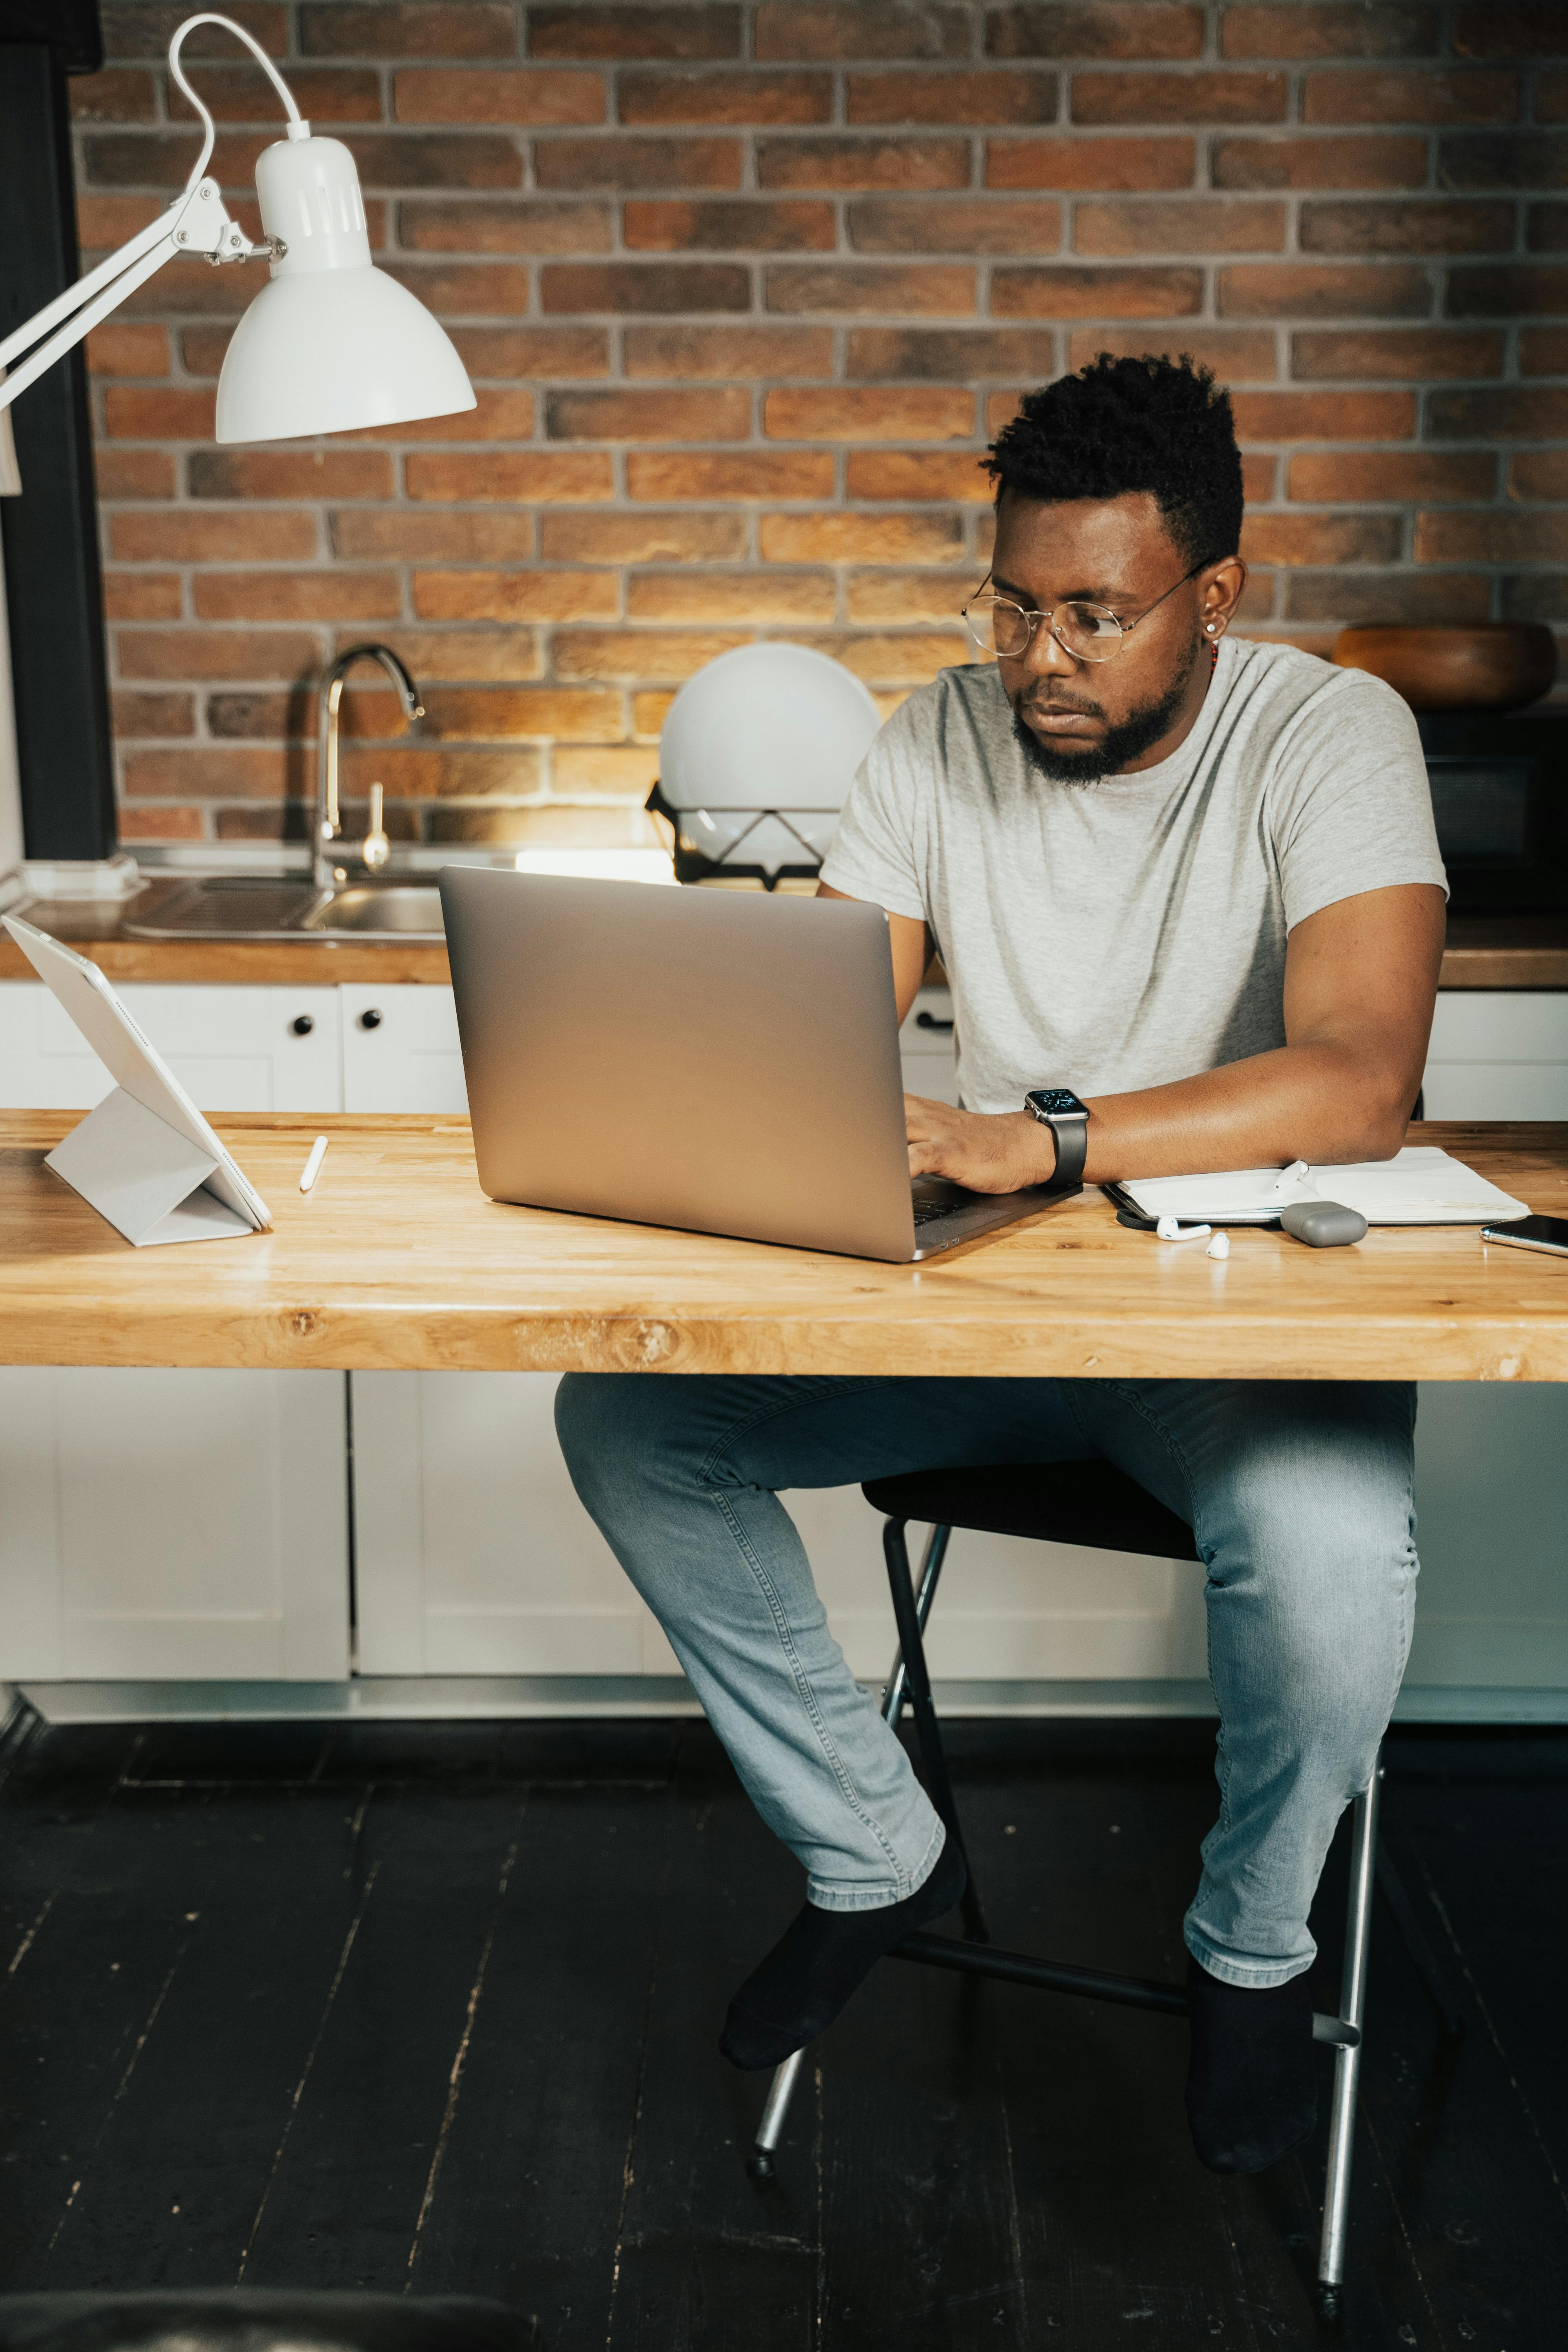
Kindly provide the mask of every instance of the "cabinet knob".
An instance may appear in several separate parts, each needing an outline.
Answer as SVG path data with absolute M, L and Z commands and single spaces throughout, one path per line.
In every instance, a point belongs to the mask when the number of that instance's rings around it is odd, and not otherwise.
M 368 1008 L 359 1016 L 359 1025 L 366 1031 L 374 1030 L 382 1024 L 384 1016 L 382 1012 L 375 1008 Z
M 302 1013 L 294 1018 L 290 1025 L 294 1034 L 303 1037 L 312 1034 L 315 1024 L 313 1017 L 308 1013 Z

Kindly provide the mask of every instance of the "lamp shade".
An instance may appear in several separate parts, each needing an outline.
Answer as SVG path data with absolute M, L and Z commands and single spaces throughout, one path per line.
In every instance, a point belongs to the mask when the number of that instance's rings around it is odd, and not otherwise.
M 216 437 L 219 443 L 266 441 L 322 435 L 471 410 L 476 398 L 458 353 L 442 329 L 419 300 L 372 264 L 357 173 L 349 150 L 336 140 L 300 135 L 264 149 L 256 170 L 263 227 L 285 250 L 271 265 L 270 278 L 239 320 L 225 359 L 217 393 Z

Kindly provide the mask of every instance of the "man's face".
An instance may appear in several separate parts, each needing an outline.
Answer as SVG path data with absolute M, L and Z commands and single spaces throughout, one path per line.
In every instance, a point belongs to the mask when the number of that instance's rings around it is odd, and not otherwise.
M 1210 607 L 1200 604 L 1208 572 L 1165 595 L 1188 569 L 1151 493 L 1136 493 L 1102 500 L 1045 502 L 1006 492 L 998 509 L 991 586 L 1026 610 L 1048 613 L 1064 602 L 1083 601 L 1107 608 L 1125 624 L 1147 613 L 1108 662 L 1077 662 L 1041 623 L 1022 656 L 999 658 L 998 666 L 1022 744 L 1037 768 L 1055 780 L 1089 782 L 1141 763 L 1201 698 L 1202 684 L 1194 679 Z

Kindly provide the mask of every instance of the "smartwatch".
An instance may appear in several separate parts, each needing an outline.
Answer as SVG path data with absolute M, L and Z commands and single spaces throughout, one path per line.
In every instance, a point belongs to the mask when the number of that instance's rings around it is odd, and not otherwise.
M 1079 1185 L 1087 1154 L 1088 1106 L 1071 1090 L 1063 1087 L 1029 1091 L 1025 1097 L 1026 1107 L 1034 1118 L 1052 1129 L 1056 1142 L 1056 1167 L 1051 1184 L 1060 1187 Z

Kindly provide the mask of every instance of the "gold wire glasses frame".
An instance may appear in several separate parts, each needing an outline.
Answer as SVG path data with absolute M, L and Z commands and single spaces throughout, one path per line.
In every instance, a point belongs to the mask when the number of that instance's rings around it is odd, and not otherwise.
M 1132 621 L 1123 622 L 1109 609 L 1085 601 L 1066 602 L 1048 613 L 1025 608 L 1010 599 L 982 592 L 961 610 L 969 635 L 982 650 L 1005 658 L 1017 658 L 1026 652 L 1039 625 L 1044 622 L 1053 637 L 1075 660 L 1100 663 L 1113 659 L 1126 635 L 1173 593 L 1205 568 L 1206 558 L 1187 572 Z

